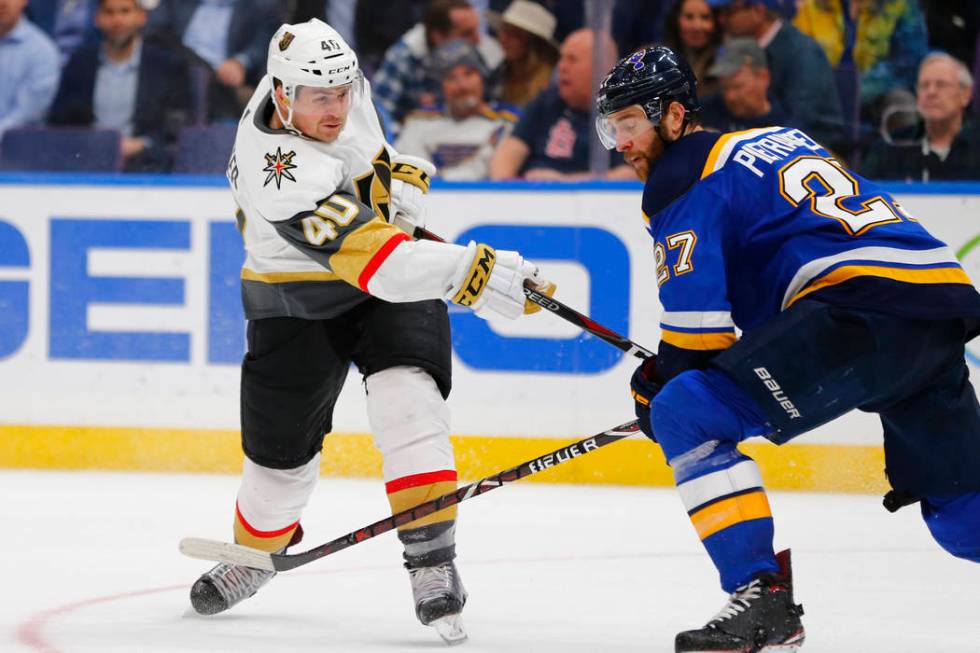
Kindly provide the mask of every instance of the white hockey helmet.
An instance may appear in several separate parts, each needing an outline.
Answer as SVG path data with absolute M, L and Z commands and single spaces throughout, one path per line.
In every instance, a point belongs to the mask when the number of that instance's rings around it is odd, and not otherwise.
M 352 97 L 355 102 L 363 91 L 363 76 L 360 70 L 356 54 L 335 29 L 318 19 L 314 18 L 304 23 L 294 24 L 283 24 L 276 32 L 270 42 L 267 61 L 267 72 L 271 79 L 281 83 L 289 106 L 288 114 L 284 116 L 277 103 L 276 109 L 286 128 L 295 131 L 292 120 L 297 91 L 300 86 L 308 86 L 325 88 L 351 85 Z

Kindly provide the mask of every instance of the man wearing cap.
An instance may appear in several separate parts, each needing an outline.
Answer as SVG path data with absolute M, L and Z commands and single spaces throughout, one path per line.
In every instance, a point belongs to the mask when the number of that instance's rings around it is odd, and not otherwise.
M 778 0 L 709 0 L 710 6 L 722 8 L 721 19 L 727 37 L 751 37 L 764 49 L 770 70 L 772 95 L 807 133 L 833 149 L 840 145 L 843 122 L 842 109 L 831 67 L 824 52 L 813 39 L 805 35 L 792 25 L 782 20 L 778 11 L 782 5 Z
M 487 101 L 485 97 L 486 67 L 474 46 L 462 39 L 449 42 L 438 49 L 433 56 L 434 67 L 441 80 L 442 102 L 409 114 L 395 146 L 400 153 L 422 157 L 435 163 L 443 178 L 453 180 L 480 180 L 488 177 L 490 159 L 496 147 L 511 131 L 517 119 L 517 113 L 509 106 Z
M 705 101 L 702 110 L 702 122 L 707 126 L 726 132 L 778 125 L 790 127 L 790 119 L 776 100 L 768 96 L 770 75 L 764 51 L 754 39 L 742 37 L 730 40 L 720 50 L 713 65 L 708 69 L 708 76 L 720 79 L 721 93 Z
M 372 80 L 375 100 L 393 121 L 389 126 L 396 132 L 400 129 L 401 123 L 410 112 L 434 101 L 440 82 L 431 75 L 433 54 L 436 49 L 450 40 L 465 39 L 475 46 L 488 70 L 496 71 L 504 58 L 498 41 L 479 32 L 479 14 L 467 0 L 431 0 L 424 11 L 423 21 L 413 27 L 396 43 L 389 48 L 380 67 Z
M 527 0 L 514 0 L 501 15 L 488 11 L 489 22 L 495 29 L 504 54 L 500 92 L 495 94 L 505 102 L 522 108 L 548 86 L 557 59 L 559 45 L 553 40 L 557 21 L 554 15 L 541 5 Z

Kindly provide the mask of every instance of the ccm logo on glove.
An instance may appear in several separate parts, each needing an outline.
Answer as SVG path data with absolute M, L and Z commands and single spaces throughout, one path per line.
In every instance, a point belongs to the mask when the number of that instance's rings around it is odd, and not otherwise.
M 462 287 L 451 300 L 455 303 L 465 306 L 471 306 L 481 294 L 491 274 L 496 261 L 496 257 L 494 249 L 484 244 L 477 244 L 477 251 Z

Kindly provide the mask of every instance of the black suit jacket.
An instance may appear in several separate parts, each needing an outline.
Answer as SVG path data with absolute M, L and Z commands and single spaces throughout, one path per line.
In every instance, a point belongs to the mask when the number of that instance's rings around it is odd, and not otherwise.
M 169 168 L 171 153 L 179 128 L 186 122 L 190 101 L 188 69 L 184 59 L 178 54 L 160 46 L 144 41 L 138 73 L 137 89 L 133 117 L 133 136 L 151 139 L 151 144 L 147 151 L 132 160 L 126 169 L 153 170 L 165 170 Z M 90 44 L 76 51 L 64 68 L 59 88 L 48 119 L 50 124 L 61 125 L 90 126 L 94 123 L 94 93 L 96 77 L 100 65 L 99 44 Z
M 287 3 L 276 0 L 238 0 L 234 6 L 228 34 L 227 57 L 243 56 L 247 61 L 246 69 L 249 83 L 255 84 L 265 73 L 269 42 L 276 31 L 285 20 Z M 166 0 L 151 12 L 147 29 L 148 37 L 181 44 L 183 36 L 201 0 Z

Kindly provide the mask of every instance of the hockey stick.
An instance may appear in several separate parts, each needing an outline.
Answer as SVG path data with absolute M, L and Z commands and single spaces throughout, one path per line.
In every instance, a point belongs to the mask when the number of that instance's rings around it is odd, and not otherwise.
M 185 538 L 180 543 L 180 551 L 189 557 L 273 571 L 284 571 L 296 568 L 337 552 L 391 530 L 504 485 L 558 465 L 639 432 L 638 422 L 634 420 L 571 444 L 465 486 L 434 499 L 380 520 L 307 551 L 295 554 L 282 554 L 270 553 L 236 544 L 197 538 Z
M 621 335 L 609 329 L 553 298 L 538 292 L 525 286 L 524 291 L 526 298 L 535 304 L 614 346 L 630 355 L 645 359 L 653 356 L 652 352 Z M 445 242 L 443 238 L 421 227 L 415 227 L 414 236 L 418 239 L 422 239 Z

